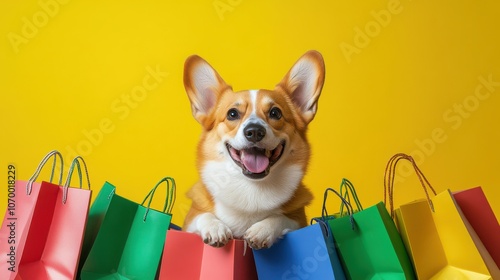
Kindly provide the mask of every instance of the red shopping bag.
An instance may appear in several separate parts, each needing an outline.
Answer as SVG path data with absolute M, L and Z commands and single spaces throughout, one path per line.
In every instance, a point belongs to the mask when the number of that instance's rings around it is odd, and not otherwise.
M 498 267 L 500 267 L 500 226 L 496 217 L 481 187 L 474 188 L 456 192 L 453 193 L 455 200 L 458 204 L 464 215 L 467 219 Z
M 77 268 L 91 196 L 91 191 L 79 188 L 70 188 L 69 184 L 73 170 L 76 164 L 81 177 L 80 166 L 78 162 L 80 160 L 84 163 L 81 157 L 76 157 L 72 163 L 66 184 L 62 186 L 44 182 L 40 186 L 40 191 L 34 207 L 32 216 L 26 230 L 24 249 L 20 256 L 16 279 L 35 279 L 39 280 L 50 279 L 72 279 L 76 277 Z M 31 186 L 28 181 L 28 194 Z
M 52 184 L 45 182 L 35 182 L 46 162 L 53 156 L 54 160 L 50 182 L 53 180 L 57 157 L 61 161 L 59 179 L 58 185 L 62 185 L 63 165 L 62 155 L 57 151 L 50 151 L 42 160 L 33 175 L 28 181 L 16 180 L 14 189 L 9 196 L 9 206 L 6 210 L 0 231 L 0 279 L 15 279 L 18 274 L 19 263 L 25 247 L 26 239 L 26 235 L 29 230 L 35 207 L 40 197 L 50 196 L 53 189 Z
M 160 270 L 160 280 L 167 279 L 200 280 L 257 280 L 257 275 L 252 250 L 248 248 L 243 240 L 232 240 L 222 248 L 215 248 L 203 243 L 201 239 L 198 235 L 191 233 L 174 230 L 168 230 Z

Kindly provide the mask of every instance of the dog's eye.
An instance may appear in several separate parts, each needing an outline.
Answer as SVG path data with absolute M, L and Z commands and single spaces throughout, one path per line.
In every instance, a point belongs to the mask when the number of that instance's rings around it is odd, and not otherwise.
M 240 118 L 240 114 L 239 114 L 238 110 L 237 110 L 233 108 L 231 109 L 227 112 L 227 119 L 231 121 L 234 120 L 236 120 Z
M 274 107 L 270 110 L 269 114 L 269 117 L 273 119 L 277 120 L 281 119 L 282 115 L 282 113 L 280 109 L 276 107 Z

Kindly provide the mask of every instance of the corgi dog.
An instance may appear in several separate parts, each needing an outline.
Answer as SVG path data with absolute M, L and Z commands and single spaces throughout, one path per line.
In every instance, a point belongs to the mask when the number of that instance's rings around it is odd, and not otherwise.
M 279 84 L 272 90 L 265 89 L 234 91 L 205 60 L 198 56 L 191 56 L 185 61 L 184 76 L 184 85 L 190 101 L 193 116 L 202 125 L 202 132 L 197 151 L 197 163 L 200 179 L 186 194 L 193 202 L 184 222 L 183 230 L 198 234 L 206 244 L 217 247 L 224 246 L 231 238 L 245 239 L 251 248 L 257 249 L 269 247 L 287 232 L 306 226 L 308 222 L 306 218 L 305 207 L 313 200 L 313 195 L 302 183 L 310 156 L 310 147 L 306 135 L 307 126 L 315 116 L 325 76 L 325 68 L 322 56 L 318 51 L 309 51 L 298 59 Z

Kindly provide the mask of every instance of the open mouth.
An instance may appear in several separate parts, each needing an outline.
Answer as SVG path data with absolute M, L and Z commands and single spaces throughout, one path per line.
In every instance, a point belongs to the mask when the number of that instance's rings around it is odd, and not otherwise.
M 277 147 L 272 150 L 264 149 L 256 147 L 252 147 L 239 150 L 235 149 L 228 143 L 226 143 L 227 148 L 231 157 L 237 165 L 241 167 L 244 175 L 250 178 L 255 179 L 259 179 L 263 178 L 268 175 L 271 167 L 279 160 L 283 153 L 285 147 L 285 143 L 283 140 Z

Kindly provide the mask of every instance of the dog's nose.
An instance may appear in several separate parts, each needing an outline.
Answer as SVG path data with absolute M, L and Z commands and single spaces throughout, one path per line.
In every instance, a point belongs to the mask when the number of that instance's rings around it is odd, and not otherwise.
M 264 138 L 266 134 L 266 130 L 262 125 L 256 124 L 249 124 L 245 127 L 244 131 L 245 137 L 250 141 L 255 143 L 260 141 Z

